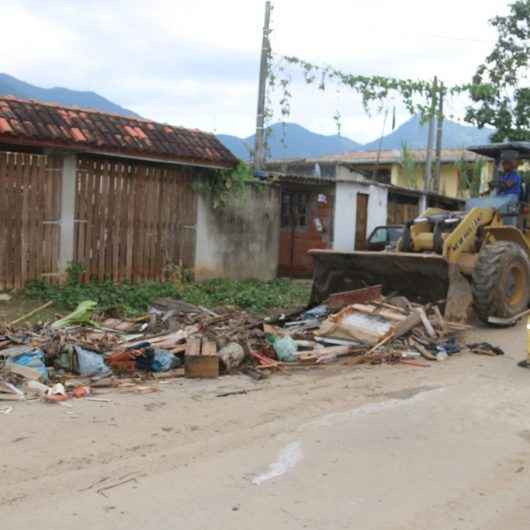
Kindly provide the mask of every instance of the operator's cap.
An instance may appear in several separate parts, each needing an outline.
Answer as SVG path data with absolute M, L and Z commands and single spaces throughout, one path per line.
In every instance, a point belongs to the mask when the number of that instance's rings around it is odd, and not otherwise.
M 501 161 L 514 162 L 518 161 L 519 157 L 519 154 L 517 150 L 509 149 L 507 150 L 503 150 L 501 153 Z

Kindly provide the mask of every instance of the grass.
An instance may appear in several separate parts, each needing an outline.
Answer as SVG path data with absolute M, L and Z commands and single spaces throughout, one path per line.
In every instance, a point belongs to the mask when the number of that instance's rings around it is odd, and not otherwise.
M 308 282 L 279 279 L 267 282 L 254 280 L 239 281 L 219 279 L 198 283 L 188 282 L 178 285 L 173 283 L 147 282 L 134 284 L 130 283 L 114 283 L 110 281 L 81 283 L 74 278 L 63 285 L 52 285 L 42 281 L 29 281 L 22 293 L 22 299 L 43 302 L 53 299 L 55 310 L 72 310 L 83 300 L 93 300 L 97 302 L 99 311 L 112 313 L 124 316 L 132 316 L 145 313 L 153 299 L 161 297 L 175 297 L 192 304 L 213 308 L 221 306 L 232 306 L 257 314 L 263 314 L 281 310 L 286 311 L 307 304 L 310 290 Z

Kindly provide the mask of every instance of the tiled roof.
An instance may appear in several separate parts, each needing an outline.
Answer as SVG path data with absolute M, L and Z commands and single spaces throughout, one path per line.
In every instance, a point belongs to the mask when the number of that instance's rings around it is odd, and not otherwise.
M 0 99 L 0 143 L 72 150 L 77 152 L 110 153 L 125 156 L 138 156 L 163 160 L 213 166 L 231 167 L 237 164 L 237 159 L 214 135 L 197 130 L 181 128 L 146 120 L 105 113 L 94 110 L 66 107 L 30 100 L 25 100 L 3 95 Z

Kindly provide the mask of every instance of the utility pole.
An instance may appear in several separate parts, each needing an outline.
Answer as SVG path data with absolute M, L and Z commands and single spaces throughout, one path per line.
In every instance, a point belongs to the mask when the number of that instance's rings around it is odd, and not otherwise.
M 440 83 L 438 99 L 437 131 L 436 138 L 435 173 L 434 184 L 434 191 L 438 193 L 440 192 L 441 173 L 441 159 L 443 140 L 443 129 L 444 117 L 443 113 L 444 109 L 444 84 Z
M 269 39 L 270 27 L 271 2 L 267 1 L 265 5 L 265 18 L 263 32 L 260 67 L 256 126 L 255 142 L 254 165 L 256 170 L 263 170 L 265 163 L 265 130 L 264 132 L 265 116 L 266 86 L 268 75 L 268 59 L 270 52 L 270 43 Z
M 433 83 L 433 89 L 430 112 L 427 144 L 426 151 L 425 184 L 425 191 L 432 191 L 432 179 L 433 175 L 432 170 L 432 160 L 434 136 L 434 124 L 435 126 L 434 118 L 436 111 L 436 98 L 438 83 L 436 76 Z

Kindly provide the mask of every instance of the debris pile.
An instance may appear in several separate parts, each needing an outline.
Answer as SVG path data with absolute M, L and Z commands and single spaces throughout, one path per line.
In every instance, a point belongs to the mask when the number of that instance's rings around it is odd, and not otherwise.
M 0 330 L 0 400 L 18 400 L 36 397 L 55 402 L 90 396 L 98 389 L 112 387 L 128 391 L 148 392 L 157 390 L 156 383 L 176 377 L 211 378 L 237 370 L 247 357 L 247 345 L 256 336 L 264 335 L 259 329 L 263 322 L 243 312 L 226 307 L 218 313 L 173 299 L 158 299 L 152 304 L 149 313 L 139 318 L 128 320 L 104 317 L 97 314 L 97 305 L 91 301 L 82 302 L 72 313 L 50 323 L 28 327 L 15 327 L 13 323 Z M 20 325 L 22 318 L 14 322 Z
M 441 361 L 465 348 L 460 336 L 470 327 L 462 324 L 446 321 L 438 304 L 423 305 L 412 303 L 402 296 L 382 297 L 380 285 L 367 288 L 332 295 L 325 304 L 313 308 L 298 315 L 293 315 L 275 323 L 276 325 L 265 324 L 264 328 L 270 347 L 268 351 L 252 354 L 261 369 L 282 368 L 288 366 L 309 366 L 333 362 L 348 356 L 348 364 L 360 364 L 401 363 L 419 366 L 427 366 L 422 360 Z
M 400 296 L 382 297 L 381 286 L 372 287 L 334 294 L 322 305 L 287 316 L 263 320 L 229 307 L 214 311 L 168 298 L 154 301 L 148 313 L 139 318 L 127 320 L 98 315 L 96 304 L 90 301 L 82 302 L 75 311 L 53 322 L 27 327 L 6 326 L 0 333 L 0 400 L 16 400 L 37 397 L 52 402 L 60 402 L 72 398 L 99 399 L 92 396 L 100 389 L 108 388 L 145 393 L 157 391 L 157 384 L 176 377 L 211 378 L 237 371 L 259 380 L 276 371 L 283 372 L 291 368 L 311 368 L 343 360 L 346 365 L 398 363 L 421 367 L 428 366 L 425 361 L 442 361 L 466 348 L 461 336 L 470 326 L 447 321 L 442 315 L 442 304 L 417 305 Z M 469 345 L 469 350 L 482 354 L 497 355 L 499 351 L 486 344 Z

